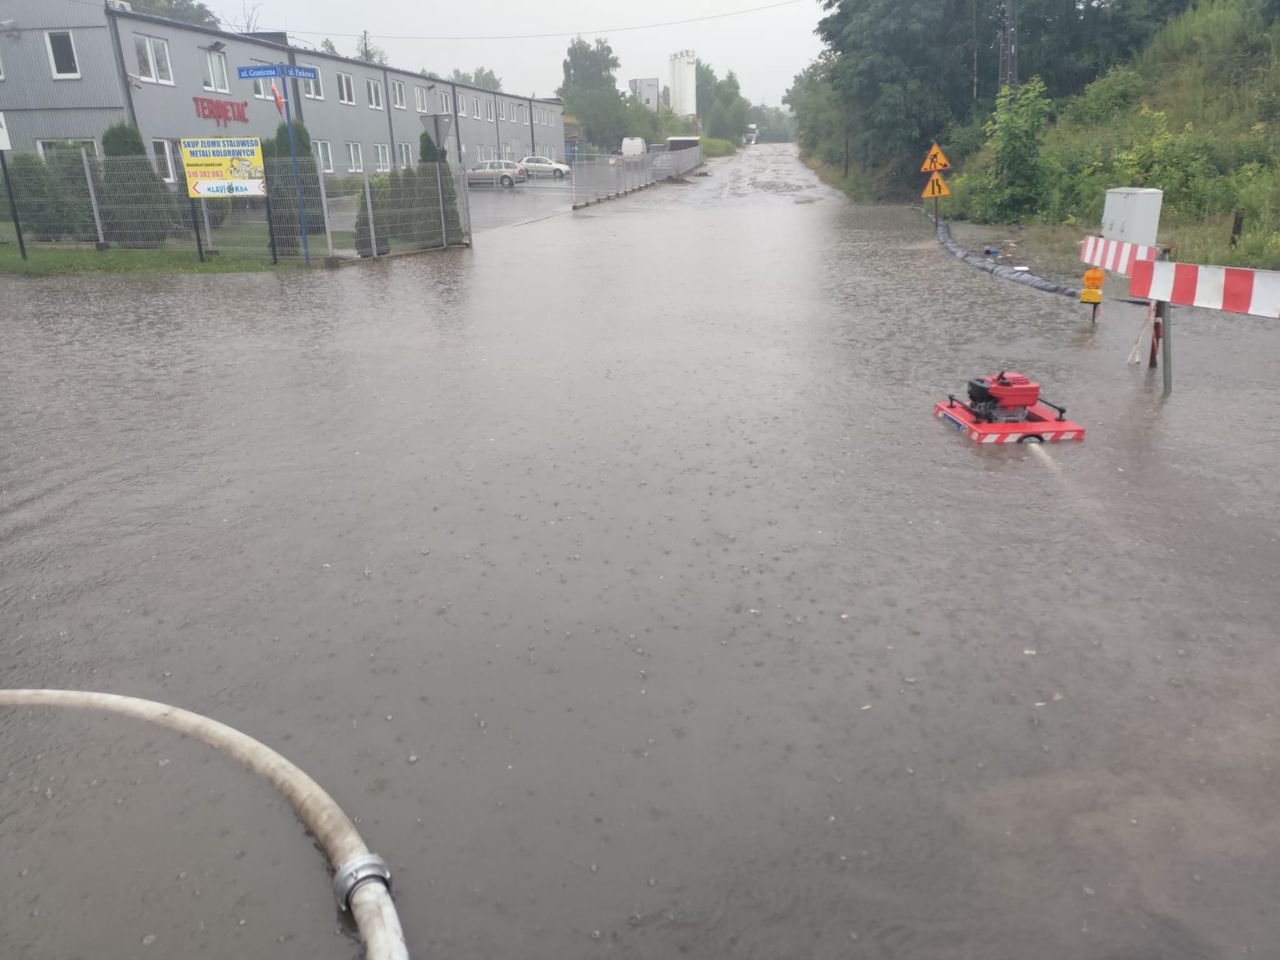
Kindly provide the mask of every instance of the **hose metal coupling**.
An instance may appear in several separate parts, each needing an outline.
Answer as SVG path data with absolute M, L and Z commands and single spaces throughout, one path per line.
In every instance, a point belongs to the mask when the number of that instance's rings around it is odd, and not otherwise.
M 391 887 L 391 874 L 385 861 L 379 855 L 368 853 L 349 859 L 336 870 L 333 880 L 333 890 L 339 910 L 343 912 L 349 911 L 351 898 L 359 887 L 368 882 L 382 882 L 389 891 Z

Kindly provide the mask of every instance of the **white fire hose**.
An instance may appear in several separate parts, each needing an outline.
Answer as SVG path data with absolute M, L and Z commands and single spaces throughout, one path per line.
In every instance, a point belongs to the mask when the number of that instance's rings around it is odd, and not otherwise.
M 351 912 L 366 948 L 366 960 L 408 960 L 408 953 L 398 916 L 390 895 L 390 872 L 381 857 L 371 853 L 348 817 L 315 781 L 287 759 L 256 740 L 228 726 L 186 710 L 143 699 L 88 691 L 34 689 L 30 690 L 0 690 L 0 706 L 47 706 L 95 709 L 130 716 L 167 727 L 200 740 L 234 758 L 275 785 L 291 803 L 302 821 L 321 844 L 334 871 L 333 887 L 339 910 Z

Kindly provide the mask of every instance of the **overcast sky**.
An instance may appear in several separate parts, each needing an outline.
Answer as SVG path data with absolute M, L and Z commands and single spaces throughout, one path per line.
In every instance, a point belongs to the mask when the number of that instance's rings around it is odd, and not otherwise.
M 286 29 L 295 41 L 316 44 L 329 35 L 343 54 L 353 55 L 358 32 L 368 29 L 372 41 L 387 51 L 391 65 L 415 70 L 424 67 L 446 75 L 455 66 L 468 71 L 481 64 L 496 71 L 507 91 L 550 97 L 562 81 L 562 60 L 571 37 L 578 32 L 588 39 L 606 35 L 621 63 L 617 76 L 622 89 L 631 77 L 656 77 L 669 84 L 669 54 L 691 48 L 721 76 L 732 68 L 740 79 L 744 97 L 776 106 L 795 75 L 817 55 L 821 46 L 812 32 L 822 13 L 818 0 L 802 0 L 772 9 L 703 22 L 624 31 L 612 29 L 750 9 L 778 0 L 647 0 L 641 3 L 601 3 L 596 0 L 453 0 L 387 0 L 365 4 L 341 0 L 259 0 L 259 29 Z M 403 40 L 411 36 L 478 36 L 544 34 L 562 34 L 552 38 L 513 40 Z M 242 0 L 205 0 L 228 25 L 243 20 Z M 252 9 L 255 0 L 243 0 Z

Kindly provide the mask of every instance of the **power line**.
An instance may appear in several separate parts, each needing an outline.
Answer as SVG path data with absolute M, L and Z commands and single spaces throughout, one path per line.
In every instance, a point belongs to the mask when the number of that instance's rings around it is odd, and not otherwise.
M 773 3 L 741 10 L 668 21 L 603 29 L 566 31 L 549 33 L 510 35 L 422 35 L 368 34 L 372 38 L 382 40 L 450 41 L 515 40 L 561 38 L 589 34 L 605 34 L 645 30 L 735 17 L 811 1 L 807 0 L 781 0 Z M 278 31 L 293 34 L 346 38 L 361 37 L 363 33 L 342 33 L 290 29 Z

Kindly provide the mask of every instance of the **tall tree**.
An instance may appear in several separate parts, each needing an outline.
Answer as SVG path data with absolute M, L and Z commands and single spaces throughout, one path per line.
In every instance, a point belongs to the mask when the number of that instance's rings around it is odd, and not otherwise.
M 595 38 L 594 44 L 589 44 L 580 36 L 574 39 L 569 46 L 563 65 L 564 82 L 556 93 L 563 98 L 575 87 L 585 89 L 616 88 L 615 72 L 621 64 L 605 38 Z
M 502 81 L 493 70 L 479 65 L 474 71 L 463 71 L 457 68 L 453 69 L 450 78 L 452 82 L 463 84 L 493 91 L 502 91 Z
M 695 81 L 696 95 L 696 103 L 695 108 L 697 115 L 705 120 L 708 116 L 714 103 L 717 83 L 717 76 L 715 70 L 708 64 L 698 59 L 696 66 L 696 77 Z
M 332 40 L 326 37 L 321 41 L 320 48 L 323 52 L 336 56 L 340 56 L 338 49 Z
M 197 0 L 136 0 L 131 6 L 137 11 L 197 25 L 216 28 L 221 25 L 219 19 L 206 4 Z

